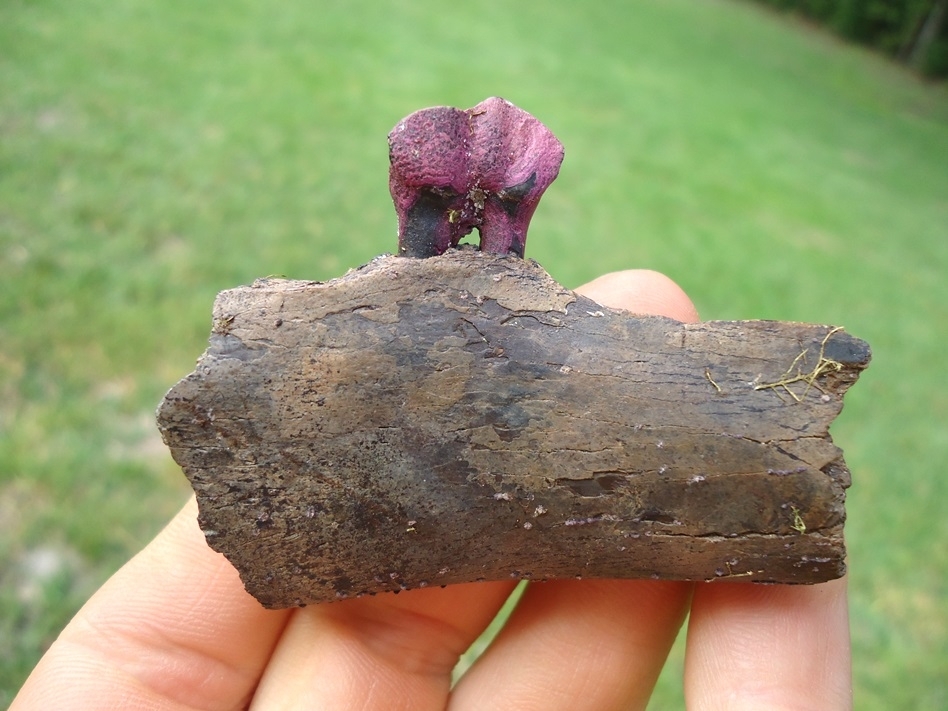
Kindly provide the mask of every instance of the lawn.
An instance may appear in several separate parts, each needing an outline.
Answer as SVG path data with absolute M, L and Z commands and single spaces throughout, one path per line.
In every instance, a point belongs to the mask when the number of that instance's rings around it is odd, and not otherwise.
M 770 318 L 840 324 L 874 346 L 874 363 L 851 393 L 832 432 L 854 472 L 848 507 L 856 703 L 861 710 L 948 708 L 948 476 L 948 404 L 943 367 L 948 347 L 948 95 L 877 56 L 753 4 L 727 0 L 595 0 L 582 4 L 471 2 L 306 2 L 77 0 L 7 0 L 0 8 L 0 707 L 9 700 L 42 651 L 89 593 L 156 532 L 187 496 L 186 483 L 159 440 L 152 414 L 165 389 L 189 371 L 206 342 L 214 293 L 268 274 L 327 279 L 394 248 L 394 216 L 387 193 L 387 132 L 405 113 L 437 103 L 468 107 L 491 95 L 504 96 L 541 118 L 566 145 L 566 163 L 534 218 L 528 252 L 568 287 L 613 269 L 648 266 L 668 273 L 688 290 L 705 319 Z M 659 684 L 651 709 L 681 708 L 679 643 Z

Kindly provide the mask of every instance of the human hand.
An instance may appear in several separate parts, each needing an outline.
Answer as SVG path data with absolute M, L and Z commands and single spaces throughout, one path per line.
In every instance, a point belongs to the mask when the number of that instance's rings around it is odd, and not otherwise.
M 679 627 L 690 609 L 684 683 L 688 709 L 851 709 L 850 653 L 845 579 L 814 586 L 765 586 L 742 583 L 692 583 L 627 580 L 562 580 L 529 584 L 520 602 L 495 641 L 452 690 L 451 673 L 458 657 L 489 623 L 513 589 L 515 582 L 475 583 L 381 595 L 294 610 L 265 611 L 244 589 L 233 566 L 208 547 L 196 521 L 196 505 L 193 498 L 149 546 L 116 573 L 83 607 L 40 662 L 13 703 L 11 711 L 91 709 L 442 709 L 593 710 L 644 708 Z M 606 275 L 577 290 L 604 305 L 696 322 L 694 306 L 675 284 L 655 272 L 635 271 Z

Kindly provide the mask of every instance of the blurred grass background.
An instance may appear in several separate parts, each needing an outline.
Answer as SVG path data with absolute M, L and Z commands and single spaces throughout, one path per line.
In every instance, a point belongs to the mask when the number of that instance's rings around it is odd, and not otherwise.
M 83 600 L 181 505 L 189 489 L 159 440 L 152 414 L 165 389 L 189 371 L 206 344 L 215 292 L 270 274 L 326 280 L 395 247 L 395 222 L 387 191 L 387 132 L 402 116 L 436 103 L 468 107 L 493 94 L 510 99 L 543 120 L 566 145 L 567 160 L 534 219 L 527 252 L 569 288 L 615 268 L 648 267 L 667 272 L 691 294 L 705 319 L 768 318 L 840 324 L 872 344 L 875 358 L 832 430 L 854 473 L 848 508 L 856 704 L 859 709 L 935 709 L 948 707 L 948 476 L 948 401 L 944 371 L 948 338 L 948 93 L 865 51 L 760 7 L 735 0 L 590 0 L 582 5 L 478 0 L 449 6 L 432 0 L 258 3 L 250 0 L 144 3 L 131 0 L 6 0 L 0 7 L 0 705 L 8 702 L 38 657 Z M 682 707 L 680 640 L 656 691 L 651 709 Z

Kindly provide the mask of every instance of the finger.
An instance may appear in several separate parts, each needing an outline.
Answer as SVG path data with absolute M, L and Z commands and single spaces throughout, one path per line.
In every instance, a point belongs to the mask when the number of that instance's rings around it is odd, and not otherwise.
M 452 697 L 452 709 L 516 708 L 521 709 L 614 709 L 644 708 L 686 611 L 692 585 L 684 583 L 643 581 L 556 581 L 529 586 L 501 634 L 459 683 Z M 681 289 L 663 274 L 645 270 L 629 270 L 606 275 L 576 290 L 606 306 L 637 312 L 663 315 L 683 321 L 698 320 L 694 306 Z
M 686 612 L 691 584 L 670 582 L 601 580 L 580 581 L 564 580 L 529 585 L 512 616 L 493 643 L 456 686 L 450 708 L 454 711 L 501 709 L 569 711 L 644 708 Z
M 575 290 L 605 306 L 627 310 L 635 313 L 667 316 L 683 322 L 697 322 L 699 317 L 694 305 L 682 289 L 673 281 L 661 273 L 649 270 L 625 270 L 604 275 Z
M 289 613 L 265 610 L 246 593 L 233 566 L 208 547 L 196 521 L 197 508 L 193 498 L 152 543 L 115 574 L 76 615 L 37 666 L 10 708 L 19 711 L 30 709 L 232 709 L 245 708 L 284 625 Z
M 696 587 L 689 624 L 685 668 L 685 690 L 689 709 L 850 709 L 852 704 L 850 648 L 845 578 L 820 585 L 806 586 L 765 586 L 735 583 L 700 584 Z
M 444 709 L 450 688 L 452 671 L 458 659 L 493 618 L 511 592 L 515 582 L 460 584 L 443 589 L 419 589 L 395 595 L 391 593 L 308 608 L 297 613 L 288 625 L 254 698 L 253 709 L 296 709 L 301 708 L 340 709 L 407 710 Z

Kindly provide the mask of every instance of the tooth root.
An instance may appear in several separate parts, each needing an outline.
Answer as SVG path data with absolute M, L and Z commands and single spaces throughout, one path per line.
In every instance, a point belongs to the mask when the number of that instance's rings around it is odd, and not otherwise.
M 460 213 L 463 201 L 456 196 L 441 195 L 429 190 L 420 190 L 413 204 L 400 216 L 399 245 L 399 255 L 408 257 L 425 258 L 442 254 L 449 248 L 456 245 L 461 235 L 455 235 L 456 216 Z

